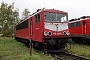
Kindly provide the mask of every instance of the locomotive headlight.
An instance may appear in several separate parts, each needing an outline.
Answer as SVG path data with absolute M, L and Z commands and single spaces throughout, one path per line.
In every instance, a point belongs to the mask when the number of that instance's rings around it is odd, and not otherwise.
M 47 36 L 48 34 L 48 32 L 44 32 L 44 35 Z
M 70 33 L 68 32 L 63 32 L 64 35 L 70 35 Z
M 65 33 L 68 35 L 70 35 L 70 33 L 68 32 Z
M 51 36 L 52 34 L 52 32 L 48 32 L 48 35 Z
M 52 32 L 44 32 L 44 36 L 51 36 L 52 34 Z

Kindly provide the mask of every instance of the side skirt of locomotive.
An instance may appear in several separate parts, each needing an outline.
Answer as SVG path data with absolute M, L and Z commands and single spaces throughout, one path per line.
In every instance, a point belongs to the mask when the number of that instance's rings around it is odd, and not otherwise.
M 43 38 L 43 42 L 40 42 L 42 43 L 32 41 L 33 45 L 33 48 L 40 50 L 44 52 L 64 52 L 65 51 L 65 47 L 68 41 L 68 39 L 66 38 L 63 39 L 62 37 L 62 39 L 58 38 Z
M 64 52 L 65 51 L 65 47 L 67 43 L 69 38 L 63 38 L 65 39 L 61 38 L 63 39 L 57 38 L 49 38 L 51 39 L 47 38 L 45 38 L 44 37 L 43 42 L 37 42 L 32 40 L 31 43 L 32 41 L 32 47 L 38 50 L 40 50 L 44 52 Z M 17 38 L 14 38 L 18 41 L 23 43 L 29 47 L 29 45 L 30 41 L 25 39 L 15 37 Z
M 71 35 L 71 39 L 76 43 L 81 44 L 90 45 L 90 35 Z

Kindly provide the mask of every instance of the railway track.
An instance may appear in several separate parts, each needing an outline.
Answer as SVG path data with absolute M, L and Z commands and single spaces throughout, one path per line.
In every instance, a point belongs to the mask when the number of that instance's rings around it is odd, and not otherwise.
M 56 59 L 54 60 L 90 60 L 89 58 L 84 57 L 73 54 L 65 52 L 61 52 L 59 53 L 55 53 L 50 55 Z

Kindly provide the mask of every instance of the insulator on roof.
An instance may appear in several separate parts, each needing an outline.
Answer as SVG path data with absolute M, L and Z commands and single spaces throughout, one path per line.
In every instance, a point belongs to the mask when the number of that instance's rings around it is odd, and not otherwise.
M 41 9 L 37 9 L 37 12 L 43 9 L 45 9 L 45 7 Z
M 74 20 L 78 20 L 76 17 Z
M 37 9 L 37 13 L 38 12 L 42 9 Z
M 90 16 L 87 16 L 87 18 L 90 18 Z
M 90 16 L 83 16 L 81 17 L 79 18 L 81 19 L 90 18 Z
M 37 12 L 38 12 L 43 9 L 38 9 L 37 8 Z M 44 9 L 46 8 L 42 8 Z
M 45 8 L 46 7 L 42 8 L 45 9 Z
M 86 16 L 81 16 L 83 17 L 79 17 L 82 19 L 86 18 Z
M 82 17 L 69 20 L 69 22 L 72 21 L 83 19 L 88 18 L 90 18 L 90 16 L 82 16 Z
M 80 20 L 80 18 L 77 18 L 77 20 Z
M 70 21 L 74 21 L 74 19 L 70 19 L 72 20 L 68 20 Z
M 79 19 L 75 18 L 68 21 L 74 21 Z

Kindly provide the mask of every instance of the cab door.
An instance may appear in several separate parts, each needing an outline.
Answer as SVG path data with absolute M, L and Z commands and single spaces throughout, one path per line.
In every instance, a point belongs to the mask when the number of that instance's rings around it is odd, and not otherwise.
M 86 21 L 83 21 L 83 25 L 82 32 L 84 34 L 86 34 Z
M 30 19 L 30 24 L 29 22 L 30 26 L 30 30 L 29 28 L 30 35 L 30 39 L 33 40 L 32 38 L 33 32 L 33 27 L 32 16 Z
M 42 26 L 41 17 L 39 13 L 34 16 L 34 20 L 33 24 L 34 22 L 33 27 L 33 37 L 34 41 L 41 42 L 42 42 Z

